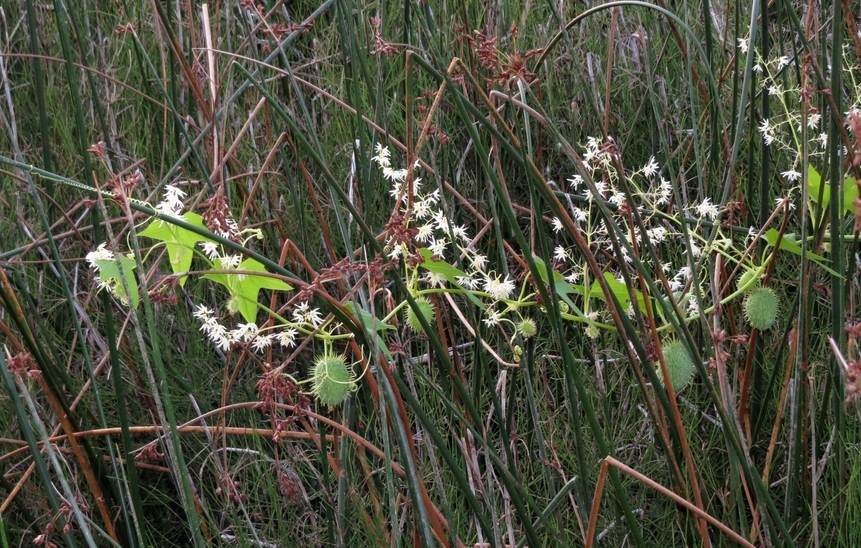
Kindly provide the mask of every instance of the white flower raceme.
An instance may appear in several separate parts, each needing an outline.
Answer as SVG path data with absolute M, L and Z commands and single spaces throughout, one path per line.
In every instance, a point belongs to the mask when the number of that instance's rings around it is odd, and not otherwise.
M 174 216 L 179 216 L 182 212 L 184 205 L 182 199 L 186 197 L 186 193 L 173 185 L 167 185 L 165 188 L 163 201 L 156 205 L 156 210 L 163 214 Z

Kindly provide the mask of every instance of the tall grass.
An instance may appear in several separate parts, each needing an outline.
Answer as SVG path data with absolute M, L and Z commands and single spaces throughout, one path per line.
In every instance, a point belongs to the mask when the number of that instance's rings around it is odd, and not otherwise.
M 859 455 L 857 285 L 858 147 L 861 142 L 861 44 L 853 15 L 844 6 L 717 2 L 663 4 L 629 0 L 592 5 L 546 2 L 393 3 L 245 1 L 229 4 L 61 2 L 45 5 L 28 1 L 2 6 L 0 180 L 4 190 L 0 220 L 0 374 L 3 379 L 0 528 L 3 545 L 132 546 L 410 546 L 855 546 L 859 539 Z

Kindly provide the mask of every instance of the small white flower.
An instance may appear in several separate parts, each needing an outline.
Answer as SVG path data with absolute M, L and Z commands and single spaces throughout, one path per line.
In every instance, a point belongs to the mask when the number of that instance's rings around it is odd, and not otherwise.
M 380 142 L 375 145 L 376 156 L 372 157 L 372 161 L 376 162 L 380 167 L 389 167 L 390 163 L 390 153 L 387 147 L 384 147 Z
M 416 240 L 422 243 L 426 243 L 433 238 L 433 225 L 427 224 L 419 226 L 417 235 L 416 236 Z
M 807 122 L 807 127 L 810 129 L 814 129 L 818 126 L 822 116 L 818 113 L 812 113 L 808 115 Z
M 790 60 L 791 59 L 787 56 L 782 56 L 778 58 L 777 71 L 781 70 L 789 64 Z
M 663 242 L 666 236 L 666 230 L 663 226 L 659 226 L 647 230 L 647 234 L 650 240 L 654 243 L 659 243 Z
M 482 320 L 486 325 L 490 327 L 498 325 L 498 324 L 501 319 L 501 313 L 497 311 L 492 309 L 488 309 L 487 313 L 487 317 Z
M 552 220 L 552 224 L 554 232 L 558 233 L 563 229 L 563 225 L 561 221 L 558 217 L 554 217 Z
M 568 254 L 565 248 L 560 245 L 555 248 L 554 253 L 554 259 L 558 261 L 563 262 L 568 259 Z
M 255 337 L 258 331 L 258 326 L 254 323 L 249 323 L 245 324 L 239 324 L 236 329 L 233 330 L 233 338 L 238 341 L 245 342 L 249 341 Z
M 86 259 L 92 268 L 97 268 L 96 261 L 101 260 L 107 260 L 112 261 L 114 260 L 114 256 L 113 252 L 105 248 L 106 243 L 101 243 L 96 250 L 90 252 L 86 255 Z
M 773 85 L 768 87 L 768 95 L 771 96 L 778 96 L 782 95 L 783 91 L 778 83 Z
M 434 256 L 435 255 L 440 259 L 444 257 L 445 249 L 448 244 L 448 242 L 445 238 L 433 239 L 428 248 Z
M 291 348 L 295 346 L 296 342 L 295 340 L 298 332 L 290 327 L 279 332 L 275 335 L 279 343 L 282 347 Z
M 789 170 L 781 173 L 781 175 L 789 182 L 794 182 L 798 181 L 801 177 L 801 173 L 794 170 Z
M 585 211 L 573 205 L 572 210 L 573 217 L 576 221 L 581 223 L 587 221 L 588 217 Z
M 494 278 L 486 277 L 484 281 L 484 290 L 492 297 L 497 300 L 508 299 L 515 289 L 514 281 L 512 280 L 506 275 L 504 279 L 500 279 L 498 276 Z
M 454 225 L 451 228 L 452 235 L 468 245 L 471 241 L 468 235 L 465 227 L 463 226 Z
M 475 253 L 471 258 L 472 262 L 472 267 L 478 271 L 483 272 L 487 265 L 487 257 L 483 255 Z
M 748 40 L 745 38 L 738 38 L 738 47 L 743 54 L 747 54 L 749 45 L 748 44 Z
M 427 284 L 432 287 L 439 287 L 441 288 L 445 286 L 446 279 L 445 276 L 439 273 L 429 271 L 424 274 L 424 279 Z
M 242 257 L 238 255 L 230 255 L 219 257 L 216 262 L 220 265 L 220 269 L 228 270 L 229 269 L 236 269 L 239 265 L 241 261 Z
M 256 352 L 261 352 L 270 346 L 272 342 L 272 338 L 275 335 L 258 335 L 254 340 L 252 344 L 252 350 Z
M 654 176 L 659 170 L 659 166 L 654 156 L 651 156 L 649 161 L 646 166 L 643 167 L 642 172 L 645 177 L 650 178 Z
M 463 288 L 471 291 L 477 289 L 479 285 L 479 280 L 476 279 L 469 276 L 459 276 L 455 278 L 457 282 Z
M 173 216 L 177 216 L 180 215 L 184 206 L 182 199 L 186 197 L 186 193 L 173 185 L 167 185 L 165 189 L 163 201 L 156 206 L 156 209 L 161 213 Z
M 573 175 L 571 178 L 567 179 L 573 189 L 577 191 L 578 186 L 583 183 L 583 178 L 579 175 Z
M 697 214 L 700 218 L 708 217 L 712 220 L 716 220 L 720 212 L 718 207 L 710 201 L 709 197 L 702 199 L 702 202 L 695 207 Z
M 201 247 L 203 252 L 210 260 L 214 261 L 220 255 L 219 250 L 219 245 L 212 241 L 203 241 L 199 243 Z

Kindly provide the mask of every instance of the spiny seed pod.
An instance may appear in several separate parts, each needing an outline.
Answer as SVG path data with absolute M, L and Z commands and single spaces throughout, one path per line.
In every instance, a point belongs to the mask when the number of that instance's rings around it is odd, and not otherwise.
M 751 326 L 761 331 L 768 330 L 776 321 L 779 305 L 778 299 L 774 291 L 769 288 L 760 287 L 749 292 L 746 297 L 744 304 L 744 311 L 747 319 Z
M 517 330 L 524 338 L 528 338 L 534 336 L 537 332 L 537 327 L 535 321 L 530 318 L 526 318 L 517 324 Z
M 430 325 L 434 319 L 434 309 L 428 300 L 424 297 L 416 297 L 415 299 L 422 316 Z M 420 333 L 424 333 L 424 329 L 417 315 L 411 306 L 406 306 L 405 316 L 406 322 L 409 327 L 416 332 Z
M 663 354 L 667 368 L 674 391 L 678 392 L 690 382 L 694 368 L 694 363 L 684 346 L 680 341 L 671 341 L 662 345 Z M 659 363 L 657 369 L 658 377 L 663 381 L 663 376 Z
M 737 283 L 737 287 L 740 289 L 745 288 L 751 285 L 754 281 L 760 279 L 760 273 L 756 270 L 746 270 L 738 279 Z
M 316 359 L 312 380 L 313 387 L 311 392 L 322 403 L 328 406 L 334 406 L 343 402 L 351 391 L 356 389 L 355 377 L 351 369 L 346 364 L 344 356 L 329 354 L 323 354 Z

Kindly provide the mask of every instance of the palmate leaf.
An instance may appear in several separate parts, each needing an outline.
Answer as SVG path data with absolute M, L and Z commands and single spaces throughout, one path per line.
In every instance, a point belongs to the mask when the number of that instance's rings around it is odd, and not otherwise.
M 174 274 L 189 272 L 196 243 L 208 239 L 187 229 L 156 219 L 139 235 L 165 242 L 168 253 L 170 265 Z M 202 229 L 206 228 L 200 215 L 196 213 L 188 212 L 180 217 L 187 222 Z M 184 285 L 187 277 L 180 277 L 179 282 L 180 286 Z
M 116 260 L 110 259 L 98 259 L 94 261 L 99 270 L 99 279 L 103 282 L 114 287 L 113 291 L 116 296 L 121 298 L 125 293 L 125 287 L 123 281 L 123 276 L 128 286 L 129 292 L 128 298 L 129 302 L 133 308 L 137 308 L 139 301 L 139 294 L 138 285 L 133 272 L 136 267 L 136 263 L 134 259 L 122 254 L 116 254 L 122 266 L 122 274 Z
M 255 323 L 258 305 L 258 297 L 260 289 L 266 289 L 288 291 L 294 288 L 282 280 L 266 276 L 254 275 L 246 272 L 254 272 L 266 273 L 264 265 L 256 260 L 250 258 L 241 262 L 235 270 L 242 271 L 247 271 L 243 274 L 207 274 L 203 277 L 225 286 L 228 290 L 231 298 L 228 307 L 231 311 L 239 311 L 247 323 Z M 221 268 L 220 261 L 216 259 L 215 269 Z

